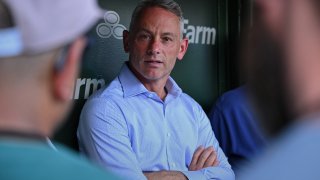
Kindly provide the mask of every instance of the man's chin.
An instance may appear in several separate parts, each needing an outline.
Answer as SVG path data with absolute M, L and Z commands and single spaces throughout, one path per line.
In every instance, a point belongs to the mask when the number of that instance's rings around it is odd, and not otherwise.
M 146 73 L 142 76 L 147 80 L 150 81 L 158 81 L 162 79 L 166 78 L 163 74 L 155 73 Z
M 152 76 L 154 75 L 150 76 L 145 76 L 145 79 L 151 81 L 156 81 L 162 79 L 158 76 Z

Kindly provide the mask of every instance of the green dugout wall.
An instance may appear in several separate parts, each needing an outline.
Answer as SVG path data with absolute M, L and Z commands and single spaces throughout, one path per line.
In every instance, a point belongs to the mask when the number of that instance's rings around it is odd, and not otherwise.
M 248 4 L 249 0 L 176 0 L 181 6 L 184 13 L 184 35 L 189 38 L 189 45 L 187 53 L 182 61 L 177 61 L 176 65 L 172 73 L 172 76 L 180 86 L 184 92 L 188 94 L 201 104 L 201 105 L 207 113 L 218 96 L 225 91 L 238 85 L 237 72 L 237 44 L 241 34 L 242 24 L 242 20 L 245 16 L 243 12 L 248 12 Z M 75 82 L 75 90 L 72 98 L 75 104 L 74 109 L 70 114 L 66 122 L 55 135 L 54 139 L 71 147 L 77 150 L 76 131 L 81 110 L 86 100 L 93 92 L 107 84 L 117 76 L 124 61 L 128 60 L 128 55 L 124 53 L 122 46 L 122 31 L 128 28 L 130 22 L 131 14 L 138 0 L 100 0 L 99 3 L 102 8 L 108 10 L 105 15 L 92 29 L 89 33 L 90 41 L 90 46 L 84 54 L 81 74 Z

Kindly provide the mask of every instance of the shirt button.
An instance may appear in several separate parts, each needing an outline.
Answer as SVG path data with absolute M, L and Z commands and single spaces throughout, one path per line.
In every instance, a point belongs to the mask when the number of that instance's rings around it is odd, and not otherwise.
M 172 163 L 172 167 L 176 167 L 176 164 L 174 163 Z
M 152 94 L 148 94 L 148 97 L 151 98 L 152 98 L 153 95 Z
M 167 133 L 167 137 L 170 137 L 172 135 L 169 133 Z

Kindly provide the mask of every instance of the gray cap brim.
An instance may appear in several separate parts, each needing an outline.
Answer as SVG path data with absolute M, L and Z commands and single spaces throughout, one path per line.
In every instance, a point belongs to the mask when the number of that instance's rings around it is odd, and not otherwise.
M 16 27 L 21 33 L 22 44 L 24 53 L 39 53 L 63 46 L 71 42 L 89 30 L 99 19 L 103 17 L 103 11 L 98 6 L 96 0 L 4 0 L 10 11 Z

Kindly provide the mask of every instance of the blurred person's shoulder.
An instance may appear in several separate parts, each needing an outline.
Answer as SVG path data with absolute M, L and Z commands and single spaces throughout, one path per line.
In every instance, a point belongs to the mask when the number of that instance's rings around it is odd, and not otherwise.
M 286 130 L 265 152 L 264 154 L 258 157 L 245 167 L 241 172 L 239 178 L 241 180 L 251 180 L 257 179 L 261 180 L 278 179 L 289 179 L 293 180 L 308 179 L 320 179 L 320 173 L 318 164 L 320 161 L 320 116 L 314 117 L 311 121 L 309 116 L 306 120 L 300 120 L 295 124 Z
M 1 160 L 0 169 L 0 177 L 4 179 L 60 179 L 117 179 L 116 177 L 97 166 L 93 165 L 87 160 L 81 157 L 71 150 L 61 145 L 57 145 L 58 151 L 52 149 L 44 143 L 34 141 L 23 142 L 25 141 L 14 141 L 0 140 L 0 162 Z

